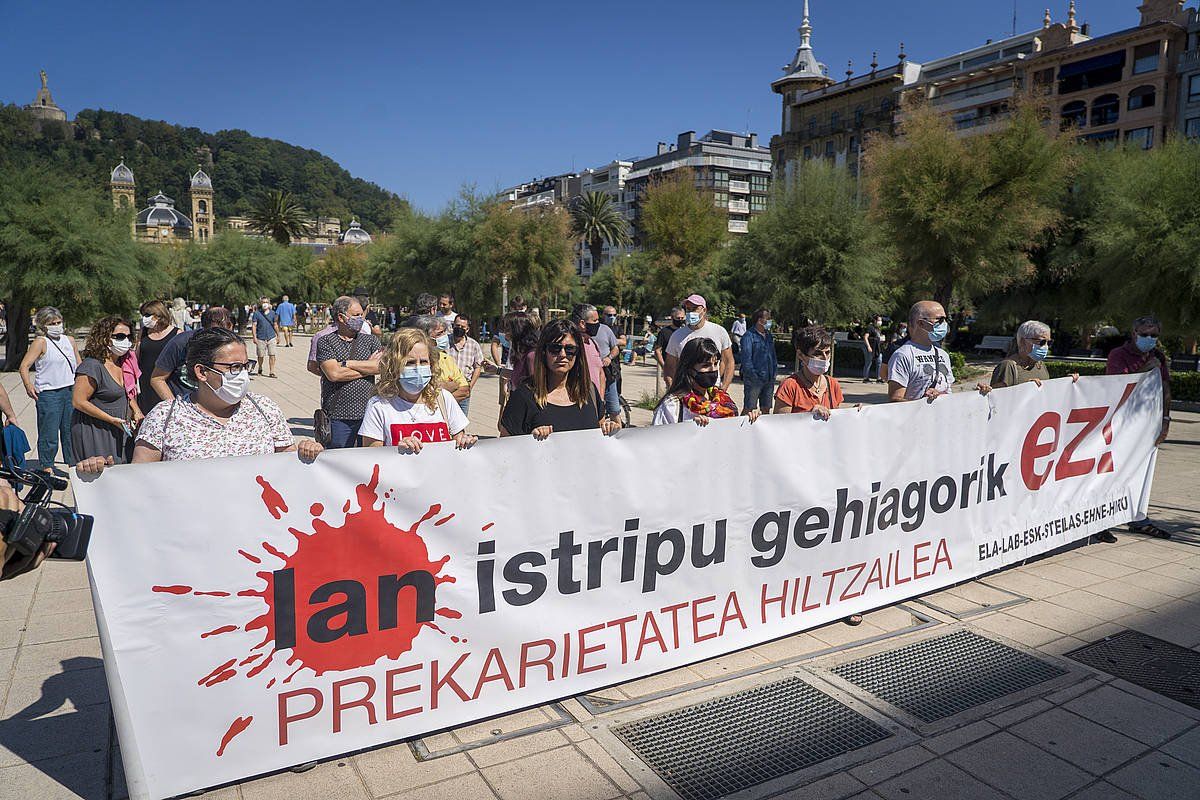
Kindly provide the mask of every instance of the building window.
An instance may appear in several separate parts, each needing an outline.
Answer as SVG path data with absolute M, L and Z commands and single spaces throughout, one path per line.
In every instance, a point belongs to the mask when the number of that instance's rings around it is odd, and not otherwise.
M 848 145 L 847 150 L 848 154 L 853 155 L 857 154 L 858 139 L 854 136 L 850 136 L 848 140 Z
M 1188 102 L 1200 102 L 1200 74 L 1194 75 L 1189 78 L 1189 91 Z
M 1151 149 L 1153 146 L 1153 127 L 1144 127 L 1131 130 L 1126 133 L 1125 138 L 1126 143 L 1134 143 L 1139 145 L 1141 149 Z
M 1116 51 L 1064 65 L 1058 71 L 1059 80 L 1058 93 L 1062 95 L 1116 83 L 1122 80 L 1124 67 L 1126 62 L 1126 50 Z
M 817 123 L 816 118 L 810 117 L 808 123 L 808 131 L 810 137 L 815 136 Z
M 1119 142 L 1119 131 L 1113 130 L 1103 132 L 1088 134 L 1080 137 L 1080 141 L 1086 143 L 1109 149 L 1115 148 Z
M 750 208 L 751 212 L 759 212 L 766 210 L 767 197 L 760 195 L 752 195 L 750 199 Z
M 803 150 L 803 159 L 806 161 L 811 160 L 812 156 L 812 146 L 805 146 Z
M 854 116 L 854 123 L 856 127 L 861 128 L 864 120 L 865 112 L 864 108 L 860 105 L 855 109 Z
M 831 115 L 830 122 L 832 130 L 837 130 L 840 125 L 840 112 L 834 111 Z
M 1091 125 L 1095 127 L 1114 124 L 1119 121 L 1120 98 L 1115 94 L 1106 94 L 1095 99 L 1092 104 L 1091 111 Z
M 761 174 L 750 175 L 750 183 L 752 191 L 756 191 L 763 192 L 767 191 L 768 181 L 768 176 Z
M 208 209 L 206 200 L 202 199 L 198 201 L 198 209 L 200 213 L 207 213 Z
M 1196 138 L 1200 138 L 1200 116 L 1186 120 L 1185 127 L 1185 136 L 1190 139 Z
M 713 185 L 719 187 L 728 187 L 729 179 L 729 173 L 725 170 L 713 170 L 712 177 L 713 175 Z
M 1154 107 L 1156 102 L 1156 91 L 1154 87 L 1150 86 L 1140 86 L 1130 91 L 1127 106 L 1130 111 L 1146 108 Z
M 1133 74 L 1141 74 L 1154 71 L 1158 69 L 1159 57 L 1159 42 L 1153 42 L 1135 47 L 1134 54 Z
M 825 142 L 825 157 L 831 159 L 835 158 L 835 143 L 832 139 Z
M 726 208 L 728 205 L 728 193 L 719 191 L 714 193 L 714 206 L 721 208 Z
M 891 98 L 884 98 L 880 104 L 880 110 L 882 114 L 886 115 L 890 113 L 892 109 L 893 105 Z
M 1081 128 L 1086 126 L 1087 120 L 1087 105 L 1083 100 L 1073 101 L 1064 105 L 1061 111 L 1061 128 L 1065 130 L 1072 127 Z

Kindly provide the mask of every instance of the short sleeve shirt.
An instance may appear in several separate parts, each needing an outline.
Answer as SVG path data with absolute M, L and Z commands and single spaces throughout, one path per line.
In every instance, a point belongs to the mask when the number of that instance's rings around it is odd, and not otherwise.
M 683 403 L 679 396 L 667 396 L 656 408 L 653 416 L 652 425 L 659 425 L 672 424 L 691 420 L 696 416 Z
M 1158 350 L 1142 353 L 1131 341 L 1126 343 L 1110 352 L 1106 365 L 1106 374 L 1126 374 L 1148 372 L 1155 368 L 1159 369 L 1164 389 L 1170 382 L 1170 372 L 1166 359 L 1160 356 Z
M 1044 361 L 1034 361 L 1032 365 L 1028 367 L 1021 365 L 1015 359 L 1007 358 L 1000 362 L 994 370 L 989 384 L 994 388 L 1013 386 L 1036 380 L 1047 381 L 1051 379 Z
M 266 396 L 250 393 L 242 400 L 232 417 L 222 423 L 197 407 L 189 394 L 170 402 L 159 403 L 147 414 L 138 431 L 137 439 L 159 450 L 164 461 L 192 460 L 210 458 L 270 454 L 294 444 L 294 439 L 283 412 L 275 402 Z
M 813 411 L 817 407 L 824 407 L 832 410 L 838 408 L 844 400 L 842 389 L 836 378 L 828 377 L 828 387 L 819 397 L 803 384 L 796 375 L 791 375 L 783 381 L 775 394 L 776 400 L 791 407 L 791 413 L 804 413 Z
M 276 337 L 276 333 L 274 327 L 278 318 L 278 314 L 273 311 L 263 313 L 261 310 L 256 310 L 252 316 L 255 332 L 255 338 L 263 341 L 267 341 Z
M 678 358 L 687 342 L 697 338 L 708 338 L 715 343 L 719 352 L 723 352 L 732 347 L 732 341 L 728 333 L 722 326 L 707 320 L 704 325 L 696 331 L 686 326 L 681 327 L 672 334 L 665 350 L 666 354 Z M 727 376 L 722 374 L 720 379 L 724 380 Z
M 155 370 L 161 370 L 168 373 L 167 383 L 173 394 L 177 396 L 188 393 L 193 387 L 185 386 L 181 381 L 181 369 L 186 361 L 187 346 L 197 330 L 184 330 L 175 336 L 166 344 L 153 365 Z
M 297 309 L 295 305 L 289 302 L 285 302 L 280 304 L 277 308 L 278 319 L 281 326 L 289 327 L 294 326 Z
M 439 369 L 443 380 L 447 382 L 453 382 L 460 388 L 469 385 L 462 371 L 453 357 L 446 353 L 439 351 Z
M 441 404 L 445 410 L 445 419 L 438 407 L 431 409 L 423 402 L 413 403 L 400 396 L 386 400 L 377 396 L 368 401 L 364 418 L 358 432 L 360 436 L 368 437 L 390 446 L 397 446 L 401 439 L 414 436 L 427 443 L 450 441 L 451 437 L 466 429 L 468 420 L 451 394 L 441 389 Z
M 321 379 L 321 409 L 332 418 L 342 420 L 360 420 L 364 418 L 367 402 L 375 395 L 374 376 L 356 378 L 348 381 L 331 381 L 322 374 Z M 375 335 L 363 331 L 351 341 L 345 341 L 340 335 L 332 334 L 321 337 L 317 346 L 317 362 L 322 363 L 329 360 L 339 361 L 366 360 L 381 349 L 381 342 Z
M 618 348 L 618 341 L 617 337 L 610 327 L 601 322 L 596 336 L 590 338 L 595 342 L 602 358 L 608 358 L 614 348 Z
M 476 340 L 468 336 L 462 340 L 461 347 L 452 341 L 449 349 L 449 353 L 456 363 L 464 377 L 471 375 L 484 361 L 482 348 Z
M 923 348 L 910 340 L 897 349 L 890 359 L 888 369 L 888 381 L 905 386 L 905 400 L 913 400 L 922 397 L 928 389 L 933 388 L 942 393 L 948 393 L 954 381 L 952 365 L 949 355 L 944 349 L 931 345 Z
M 336 326 L 331 324 L 314 334 L 310 343 L 310 351 L 308 355 L 308 361 L 317 361 L 317 349 L 318 343 L 322 337 L 337 330 Z

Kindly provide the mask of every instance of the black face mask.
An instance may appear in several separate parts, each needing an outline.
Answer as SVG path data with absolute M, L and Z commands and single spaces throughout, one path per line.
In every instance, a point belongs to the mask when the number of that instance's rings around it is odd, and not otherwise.
M 600 322 L 596 322 L 594 323 L 585 323 L 585 331 L 589 337 L 593 337 L 597 335 L 599 331 Z
M 710 372 L 698 372 L 693 372 L 693 381 L 699 388 L 708 389 L 714 387 L 718 381 L 718 372 L 714 371 Z
M 464 338 L 467 334 L 466 330 L 461 328 L 455 327 L 453 330 L 453 338 L 458 339 Z
M 616 323 L 617 319 L 616 315 L 606 315 L 605 319 L 607 324 L 611 326 Z
M 681 328 L 684 324 L 684 320 L 680 319 L 672 319 L 671 326 L 676 329 Z

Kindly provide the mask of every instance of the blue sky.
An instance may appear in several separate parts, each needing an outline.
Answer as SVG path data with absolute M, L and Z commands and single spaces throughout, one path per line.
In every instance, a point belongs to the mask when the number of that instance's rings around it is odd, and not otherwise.
M 161 3 L 0 0 L 0 102 L 31 103 L 38 87 L 38 69 L 46 68 L 55 100 L 69 112 L 100 107 L 213 131 L 234 127 L 323 151 L 355 174 L 403 195 L 425 210 L 438 209 L 466 182 L 487 190 L 540 176 L 652 153 L 658 140 L 672 141 L 681 130 L 756 130 L 764 143 L 779 129 L 779 99 L 768 86 L 796 51 L 802 2 L 571 2 L 316 3 L 267 0 Z M 928 60 L 976 46 L 1012 32 L 1012 0 L 811 0 L 815 52 L 840 79 L 850 58 L 861 72 L 878 49 L 881 64 L 893 63 L 902 39 L 912 60 Z M 1092 23 L 1094 35 L 1136 25 L 1138 0 L 1078 0 L 1079 20 Z M 1018 31 L 1040 27 L 1046 0 L 1017 0 Z M 1067 0 L 1054 0 L 1053 18 L 1065 20 Z

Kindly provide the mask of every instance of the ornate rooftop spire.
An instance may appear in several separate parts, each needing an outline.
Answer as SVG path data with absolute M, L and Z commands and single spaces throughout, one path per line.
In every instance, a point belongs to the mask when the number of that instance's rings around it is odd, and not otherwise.
M 799 29 L 801 36 L 801 40 L 800 49 L 811 50 L 811 39 L 812 27 L 810 23 L 809 3 L 808 0 L 804 0 L 803 9 L 803 16 L 802 23 Z
M 1043 28 L 1049 28 L 1052 23 L 1052 19 L 1050 9 L 1046 7 L 1043 22 Z
M 1075 0 L 1070 0 L 1067 27 L 1072 30 L 1076 28 L 1076 5 Z

